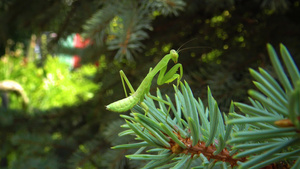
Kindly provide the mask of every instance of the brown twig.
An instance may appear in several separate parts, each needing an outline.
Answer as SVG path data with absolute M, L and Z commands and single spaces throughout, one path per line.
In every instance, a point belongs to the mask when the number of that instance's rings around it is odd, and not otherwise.
M 243 162 L 247 161 L 245 157 L 241 158 L 233 158 L 233 155 L 230 155 L 229 151 L 226 148 L 222 150 L 219 154 L 215 155 L 214 154 L 214 153 L 217 149 L 215 145 L 205 146 L 205 142 L 202 141 L 197 144 L 193 146 L 191 138 L 182 138 L 180 135 L 180 134 L 175 133 L 180 141 L 188 148 L 184 149 L 181 147 L 174 141 L 170 137 L 170 142 L 168 143 L 172 146 L 169 148 L 172 152 L 172 153 L 179 154 L 191 154 L 191 159 L 194 155 L 198 155 L 203 154 L 208 160 L 213 159 L 216 161 L 220 161 L 227 162 L 232 166 L 236 166 L 238 165 L 237 163 L 238 161 Z

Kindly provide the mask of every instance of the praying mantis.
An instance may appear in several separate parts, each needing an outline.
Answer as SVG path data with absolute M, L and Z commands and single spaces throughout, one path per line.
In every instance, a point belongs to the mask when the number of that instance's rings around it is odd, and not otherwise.
M 149 93 L 152 81 L 155 76 L 155 75 L 159 73 L 157 81 L 157 85 L 161 85 L 165 83 L 169 83 L 177 79 L 177 83 L 178 85 L 182 77 L 183 73 L 183 69 L 181 64 L 176 62 L 178 62 L 178 58 L 179 56 L 177 51 L 173 49 L 171 49 L 169 54 L 165 55 L 162 59 L 154 68 L 155 69 L 150 68 L 149 72 L 139 86 L 135 92 L 133 88 L 123 71 L 121 69 L 120 74 L 126 98 L 116 101 L 106 106 L 108 110 L 121 113 L 121 112 L 125 112 L 129 110 L 139 103 L 143 101 L 145 96 Z M 176 64 L 166 73 L 167 68 L 167 64 L 171 59 Z M 124 81 L 125 81 L 129 88 L 131 92 L 131 96 L 127 97 L 126 89 Z M 180 70 L 180 74 L 176 73 L 178 69 Z M 162 99 L 156 98 L 160 101 Z

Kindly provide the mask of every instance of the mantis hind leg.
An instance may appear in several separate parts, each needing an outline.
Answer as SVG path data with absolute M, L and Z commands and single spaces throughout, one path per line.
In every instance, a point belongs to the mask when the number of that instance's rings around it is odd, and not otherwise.
M 123 87 L 125 94 L 126 97 L 128 97 L 128 96 L 125 84 L 126 83 L 129 89 L 131 94 L 133 94 L 135 91 L 128 79 L 124 72 L 121 70 L 120 71 L 120 75 Z
M 125 74 L 121 69 L 120 71 L 120 75 L 123 87 L 125 94 L 126 97 L 128 97 L 128 96 L 125 84 L 127 84 L 127 85 L 129 89 L 131 94 L 135 93 L 135 91 L 130 82 Z M 150 87 L 149 85 L 149 89 L 145 89 L 147 90 L 149 90 L 144 92 L 147 93 L 148 93 L 150 89 Z M 152 68 L 150 68 L 149 73 L 151 72 Z
M 120 71 L 120 75 L 123 87 L 125 94 L 126 97 L 128 97 L 127 88 L 126 90 L 126 85 L 127 85 L 130 91 L 130 95 L 131 94 L 135 93 L 135 91 L 130 82 L 125 74 L 121 69 Z M 146 104 L 142 102 L 143 100 L 143 98 L 141 98 L 139 105 L 140 103 L 140 105 L 145 111 L 147 113 L 149 109 Z M 150 85 L 148 89 L 147 87 L 144 92 L 147 93 L 148 93 L 150 89 Z M 152 68 L 150 68 L 149 72 L 151 72 Z

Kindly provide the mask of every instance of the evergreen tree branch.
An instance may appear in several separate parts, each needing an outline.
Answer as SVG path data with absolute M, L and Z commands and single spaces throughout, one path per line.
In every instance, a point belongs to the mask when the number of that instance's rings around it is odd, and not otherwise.
M 283 160 L 277 157 L 284 156 L 288 159 L 286 163 L 292 164 L 297 162 L 293 156 L 286 152 L 290 152 L 299 149 L 299 135 L 300 131 L 299 125 L 300 121 L 299 106 L 300 101 L 299 92 L 299 71 L 288 51 L 284 45 L 280 44 L 281 55 L 284 61 L 284 65 L 288 70 L 290 77 L 285 73 L 282 65 L 273 47 L 269 43 L 267 47 L 274 69 L 279 79 L 279 83 L 264 70 L 260 68 L 258 73 L 251 69 L 250 71 L 252 76 L 258 81 L 254 82 L 259 91 L 250 90 L 248 95 L 257 100 L 251 100 L 252 106 L 241 103 L 236 103 L 240 110 L 247 115 L 245 119 L 243 116 L 235 119 L 229 120 L 229 124 L 234 124 L 238 123 L 243 124 L 247 124 L 251 123 L 251 130 L 247 131 L 241 131 L 236 133 L 229 143 L 236 143 L 247 142 L 256 143 L 259 147 L 246 150 L 242 153 L 239 153 L 236 157 L 252 156 L 252 158 L 248 161 L 242 164 L 241 167 L 248 168 L 248 167 L 259 168 L 272 162 L 278 162 Z M 260 112 L 264 111 L 263 117 Z M 263 150 L 265 152 L 257 152 Z M 255 123 L 254 119 L 258 120 Z M 267 145 L 264 143 L 270 143 Z M 255 155 L 260 153 L 260 155 Z
M 225 144 L 230 135 L 232 126 L 224 125 L 224 120 L 221 115 L 217 105 L 210 92 L 208 96 L 210 105 L 206 110 L 208 111 L 200 111 L 204 109 L 197 109 L 197 105 L 203 105 L 203 103 L 194 99 L 192 92 L 187 83 L 179 85 L 181 86 L 181 93 L 175 86 L 175 92 L 178 99 L 176 99 L 176 104 L 182 105 L 177 110 L 173 107 L 175 110 L 174 114 L 181 116 L 182 114 L 186 120 L 173 118 L 168 114 L 168 110 L 163 108 L 165 105 L 161 102 L 160 109 L 156 108 L 155 103 L 149 98 L 147 96 L 144 102 L 149 109 L 148 115 L 143 115 L 143 110 L 136 106 L 133 111 L 139 113 L 132 113 L 131 116 L 121 116 L 127 120 L 127 124 L 133 132 L 137 135 L 137 139 L 142 141 L 138 144 L 137 143 L 114 146 L 113 149 L 120 149 L 151 145 L 149 148 L 153 146 L 157 149 L 157 154 L 142 154 L 126 155 L 127 158 L 139 160 L 151 160 L 145 167 L 153 168 L 159 165 L 164 166 L 182 166 L 187 160 L 192 161 L 198 159 L 202 154 L 202 160 L 206 160 L 217 165 L 216 162 L 220 162 L 233 167 L 238 165 L 238 162 L 245 162 L 246 158 L 244 157 L 236 159 L 232 157 L 237 153 L 232 153 L 231 147 L 227 144 Z M 205 117 L 209 121 L 205 123 L 199 121 L 199 120 L 204 121 L 205 120 L 199 117 Z M 186 125 L 181 126 L 178 122 L 180 122 Z M 158 97 L 161 96 L 158 89 Z M 171 159 L 175 163 L 169 163 Z M 239 130 L 236 125 L 235 129 Z M 174 103 L 170 102 L 171 106 Z M 219 114 L 218 117 L 214 114 Z M 213 124 L 219 124 L 217 126 Z
M 114 58 L 120 61 L 125 58 L 130 61 L 133 61 L 134 57 L 137 53 L 141 52 L 144 46 L 141 40 L 147 39 L 148 35 L 147 31 L 152 29 L 151 24 L 153 17 L 153 11 L 159 11 L 163 15 L 179 15 L 178 11 L 182 10 L 185 5 L 185 2 L 181 0 L 145 1 L 139 2 L 132 0 L 128 1 L 111 1 L 103 3 L 103 7 L 96 12 L 86 23 L 83 27 L 84 30 L 83 35 L 85 38 L 89 38 L 93 40 L 100 46 L 107 45 L 108 50 L 117 50 Z

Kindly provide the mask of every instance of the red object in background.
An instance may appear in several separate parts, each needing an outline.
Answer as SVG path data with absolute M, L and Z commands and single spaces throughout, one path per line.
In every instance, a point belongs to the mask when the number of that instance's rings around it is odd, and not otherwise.
M 86 39 L 86 40 L 81 37 L 79 33 L 76 33 L 74 37 L 74 41 L 73 39 L 74 44 L 74 48 L 84 48 L 90 44 L 90 40 L 88 39 Z M 73 68 L 77 68 L 80 67 L 80 63 L 81 59 L 80 56 L 76 55 L 74 55 L 73 58 Z
M 74 54 L 72 61 L 73 59 L 73 68 L 77 68 L 81 66 L 80 62 L 81 60 L 81 58 L 79 56 L 75 55 Z
M 79 33 L 76 33 L 74 37 L 74 47 L 77 48 L 85 48 L 88 44 L 89 46 L 90 41 L 91 40 L 87 39 L 86 40 L 81 37 Z

